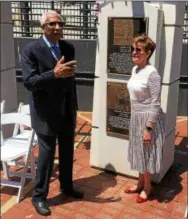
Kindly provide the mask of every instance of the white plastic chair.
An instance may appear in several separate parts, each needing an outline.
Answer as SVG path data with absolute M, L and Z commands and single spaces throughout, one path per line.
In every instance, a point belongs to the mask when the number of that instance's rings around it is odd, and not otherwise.
M 13 136 L 15 136 L 17 138 L 28 138 L 29 133 L 30 135 L 31 130 L 25 129 L 23 125 L 15 124 L 14 130 L 13 132 Z M 30 115 L 30 109 L 28 104 L 25 104 L 25 105 L 21 102 L 19 105 L 18 109 L 18 113 L 27 114 L 25 115 Z M 38 140 L 36 135 L 35 133 L 34 140 L 34 145 L 38 144 Z
M 5 176 L 8 177 L 7 174 L 7 166 L 5 162 L 2 162 L 3 171 Z M 1 115 L 5 113 L 5 101 L 4 99 L 1 103 Z M 1 145 L 3 143 L 3 139 L 2 130 L 1 133 Z
M 4 99 L 1 103 L 1 114 L 3 114 L 5 110 L 5 101 Z M 1 133 L 1 144 L 3 140 L 2 132 Z
M 1 103 L 1 114 L 3 114 L 5 110 L 5 101 L 4 99 Z
M 21 102 L 18 107 L 18 111 L 16 112 L 21 113 L 28 115 L 30 115 L 30 112 L 29 105 L 25 105 Z M 23 134 L 25 130 L 24 131 L 24 127 L 23 125 L 15 124 L 13 134 L 13 136 L 19 135 L 17 134 L 19 133 Z
M 1 161 L 5 163 L 7 164 L 5 165 L 11 165 L 11 163 L 14 163 L 20 167 L 21 166 L 24 168 L 20 171 L 13 171 L 11 172 L 7 167 L 7 174 L 8 178 L 6 179 L 2 179 L 1 177 L 1 185 L 18 188 L 19 189 L 17 198 L 17 202 L 19 202 L 22 197 L 25 180 L 26 178 L 30 178 L 34 181 L 36 173 L 35 168 L 34 156 L 33 149 L 33 144 L 34 134 L 35 134 L 33 129 L 31 129 L 30 133 L 28 136 L 28 138 L 22 139 L 14 137 L 11 137 L 3 140 L 3 144 L 1 146 Z M 31 123 L 30 116 L 28 115 L 23 114 L 19 113 L 6 113 L 1 115 L 1 126 L 7 125 L 10 124 L 15 124 L 24 125 L 31 128 Z M 10 176 L 16 176 L 20 177 L 20 181 L 19 182 L 11 180 Z M 22 163 L 18 161 L 21 159 L 24 158 Z M 29 165 L 31 170 L 28 174 Z

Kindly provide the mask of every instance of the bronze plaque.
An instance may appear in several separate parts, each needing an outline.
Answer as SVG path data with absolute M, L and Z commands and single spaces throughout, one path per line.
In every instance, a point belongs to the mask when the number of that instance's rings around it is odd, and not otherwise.
M 130 111 L 130 101 L 129 94 L 127 88 L 127 84 L 125 83 L 108 82 L 107 85 L 107 134 L 112 135 L 116 137 L 123 137 L 127 138 L 129 135 L 129 131 Z
M 133 66 L 131 54 L 131 47 L 132 41 L 134 37 L 143 33 L 147 34 L 147 32 L 148 18 L 136 18 L 116 17 L 109 17 L 108 20 L 108 38 L 107 65 L 107 70 L 109 74 L 131 75 L 132 68 Z

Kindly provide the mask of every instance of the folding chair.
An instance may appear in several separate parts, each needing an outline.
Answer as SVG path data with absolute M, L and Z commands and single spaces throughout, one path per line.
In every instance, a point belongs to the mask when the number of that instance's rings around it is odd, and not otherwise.
M 23 125 L 15 124 L 14 130 L 13 132 L 13 136 L 20 138 L 27 138 L 31 131 L 31 130 L 26 129 Z M 28 104 L 25 104 L 25 105 L 21 102 L 19 105 L 18 109 L 18 113 L 27 114 L 25 115 L 30 115 L 30 109 Z M 34 137 L 34 145 L 38 144 L 38 140 L 36 134 Z
M 8 177 L 7 174 L 7 166 L 5 162 L 2 162 L 3 171 L 5 176 Z M 4 112 L 5 114 L 5 101 L 4 99 L 1 103 L 1 116 Z M 3 139 L 2 130 L 1 133 L 1 145 L 3 143 Z
M 18 203 L 20 201 L 22 197 L 25 180 L 26 178 L 30 178 L 34 181 L 36 173 L 35 170 L 35 166 L 33 150 L 33 144 L 34 134 L 35 134 L 33 129 L 31 129 L 30 133 L 27 139 L 12 137 L 3 140 L 3 144 L 1 146 L 1 161 L 7 164 L 7 165 L 11 165 L 12 162 L 16 164 L 16 166 L 20 167 L 20 166 L 24 167 L 19 171 L 9 171 L 9 168 L 7 168 L 7 174 L 8 178 L 6 179 L 1 179 L 1 185 L 18 188 L 18 192 L 17 201 Z M 1 115 L 1 126 L 12 124 L 17 124 L 26 126 L 31 128 L 30 116 L 28 115 L 23 114 L 19 113 L 7 113 Z M 15 181 L 11 180 L 10 176 L 15 176 L 20 177 L 20 181 Z M 31 169 L 30 173 L 28 173 L 29 165 L 30 163 L 30 169 Z M 22 158 L 23 162 L 19 162 Z
M 3 114 L 5 110 L 5 101 L 4 99 L 1 103 L 1 114 Z M 3 140 L 2 132 L 1 133 L 1 144 Z
M 5 101 L 4 99 L 1 103 L 1 114 L 3 114 L 5 110 Z

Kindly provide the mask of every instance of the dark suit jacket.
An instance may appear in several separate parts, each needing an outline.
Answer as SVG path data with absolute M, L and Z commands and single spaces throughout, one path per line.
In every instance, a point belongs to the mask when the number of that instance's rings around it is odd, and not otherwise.
M 46 44 L 42 37 L 30 43 L 25 46 L 22 52 L 22 59 L 21 57 L 22 67 L 23 81 L 26 88 L 32 92 L 30 98 L 30 109 L 32 126 L 36 132 L 46 135 L 53 135 L 61 131 L 63 124 L 63 118 L 68 115 L 75 115 L 77 108 L 77 102 L 75 81 L 75 77 L 72 77 L 64 79 L 59 79 L 55 78 L 53 70 L 57 62 L 51 52 L 50 48 Z M 73 45 L 63 40 L 58 42 L 59 43 L 62 56 L 65 56 L 65 62 L 67 61 L 74 60 L 75 51 Z

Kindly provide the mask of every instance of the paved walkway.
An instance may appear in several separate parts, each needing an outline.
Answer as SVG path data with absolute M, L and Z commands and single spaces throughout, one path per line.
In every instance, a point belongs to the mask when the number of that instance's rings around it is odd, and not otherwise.
M 188 137 L 187 122 L 186 118 L 177 118 L 176 135 L 176 139 L 175 143 L 176 147 L 174 164 L 173 165 L 165 177 L 159 185 L 154 185 L 156 192 L 150 200 L 141 204 L 135 204 L 135 195 L 128 195 L 124 193 L 124 188 L 137 182 L 136 180 L 122 176 L 107 173 L 90 167 L 89 163 L 90 151 L 91 113 L 79 113 L 78 115 L 77 129 L 76 127 L 77 135 L 75 141 L 74 174 L 74 180 L 75 186 L 79 188 L 85 192 L 85 196 L 83 200 L 77 201 L 70 198 L 64 197 L 59 193 L 59 189 L 57 159 L 55 162 L 53 174 L 51 181 L 48 201 L 52 211 L 52 215 L 47 217 L 46 218 L 53 219 L 135 219 L 139 218 L 150 219 L 183 218 L 187 201 L 187 190 L 188 182 L 187 177 L 188 161 L 187 163 L 188 151 Z M 1 211 L 2 219 L 37 219 L 44 218 L 36 213 L 31 203 L 32 185 L 29 181 L 25 188 L 25 198 L 20 203 L 16 204 L 16 200 L 17 190 L 13 188 L 1 187 Z

